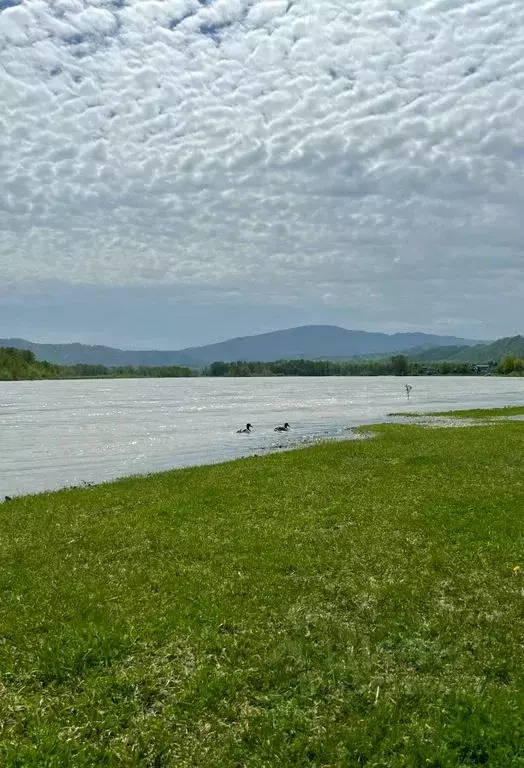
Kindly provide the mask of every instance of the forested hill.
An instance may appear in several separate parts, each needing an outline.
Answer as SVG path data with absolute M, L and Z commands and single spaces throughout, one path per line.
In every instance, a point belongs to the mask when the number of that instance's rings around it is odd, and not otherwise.
M 490 343 L 484 343 L 471 346 L 437 346 L 430 348 L 417 348 L 404 351 L 409 359 L 418 362 L 468 362 L 478 364 L 486 364 L 492 362 L 497 362 L 509 355 L 519 358 L 524 358 L 524 336 L 519 335 L 503 338 Z
M 474 343 L 461 338 L 419 333 L 404 333 L 388 334 L 349 330 L 336 326 L 324 325 L 320 326 L 310 325 L 232 339 L 214 344 L 171 351 L 161 350 L 124 350 L 102 346 L 92 346 L 81 344 L 41 344 L 20 339 L 0 339 L 0 346 L 28 349 L 39 359 L 65 365 L 80 363 L 109 366 L 155 366 L 178 365 L 200 367 L 216 361 L 268 361 L 298 359 L 346 359 L 371 356 L 387 356 L 416 347 L 459 345 Z
M 17 380 L 58 379 L 83 378 L 106 378 L 167 377 L 185 377 L 195 375 L 193 370 L 186 367 L 175 366 L 155 367 L 142 367 L 134 368 L 130 367 L 110 368 L 99 365 L 80 364 L 68 366 L 59 365 L 45 361 L 36 360 L 34 353 L 28 350 L 0 347 L 0 380 L 8 381 Z
M 201 362 L 181 352 L 157 350 L 125 350 L 99 345 L 95 346 L 78 343 L 50 344 L 34 342 L 19 338 L 0 339 L 0 347 L 22 349 L 31 351 L 38 360 L 51 362 L 60 365 L 69 365 L 84 364 L 109 367 L 128 367 L 135 368 L 140 366 L 151 367 L 182 366 L 199 367 Z
M 380 355 L 385 357 L 414 347 L 474 343 L 464 339 L 421 333 L 400 333 L 390 334 L 351 330 L 329 325 L 309 325 L 250 336 L 240 337 L 210 345 L 185 349 L 180 351 L 209 364 L 215 361 L 250 361 L 267 362 L 279 360 L 337 360 Z

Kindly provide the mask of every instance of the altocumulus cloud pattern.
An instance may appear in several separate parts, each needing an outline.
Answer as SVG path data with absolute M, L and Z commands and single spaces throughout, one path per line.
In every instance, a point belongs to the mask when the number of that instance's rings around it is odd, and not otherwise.
M 254 292 L 277 290 L 291 298 L 300 283 L 303 296 L 320 295 L 328 301 L 378 302 L 385 286 L 409 293 L 410 280 L 418 282 L 418 302 L 445 284 L 449 301 L 464 294 L 459 275 L 469 276 L 468 291 L 480 296 L 508 290 L 521 265 L 524 195 L 524 0 L 31 0 L 0 0 L 0 270 L 11 284 L 37 279 L 106 285 L 155 284 L 199 285 L 234 293 L 241 285 Z

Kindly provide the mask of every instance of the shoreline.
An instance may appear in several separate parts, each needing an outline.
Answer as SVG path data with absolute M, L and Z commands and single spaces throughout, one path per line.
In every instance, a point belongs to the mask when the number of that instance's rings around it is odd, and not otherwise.
M 254 448 L 253 451 L 259 451 L 260 453 L 249 452 L 242 455 L 229 458 L 219 458 L 215 461 L 199 462 L 193 464 L 174 466 L 168 468 L 128 474 L 99 481 L 83 481 L 79 484 L 67 485 L 46 489 L 32 493 L 15 494 L 9 497 L 9 501 L 31 497 L 54 494 L 69 490 L 80 490 L 86 488 L 95 488 L 131 479 L 145 479 L 151 476 L 200 468 L 223 466 L 253 458 L 264 458 L 268 456 L 303 450 L 323 443 L 359 441 L 369 439 L 375 436 L 372 432 L 367 433 L 359 431 L 373 425 L 363 424 L 344 428 L 346 434 L 340 433 L 307 436 L 292 442 Z M 6 499 L 0 497 L 0 504 L 5 503 Z
M 343 428 L 342 432 L 338 431 L 323 435 L 306 436 L 293 442 L 289 442 L 256 448 L 257 453 L 249 452 L 237 457 L 216 460 L 216 461 L 179 466 L 124 475 L 97 482 L 88 480 L 79 484 L 67 485 L 33 492 L 9 495 L 0 499 L 0 504 L 10 501 L 36 496 L 54 494 L 62 491 L 96 487 L 119 482 L 132 478 L 147 478 L 151 476 L 194 468 L 226 465 L 232 462 L 241 461 L 251 458 L 262 458 L 270 455 L 301 450 L 318 444 L 371 439 L 377 435 L 371 430 L 384 424 L 414 425 L 432 429 L 439 428 L 443 429 L 481 426 L 508 421 L 524 421 L 524 406 L 503 406 L 492 408 L 447 410 L 442 412 L 434 411 L 426 413 L 408 412 L 389 413 L 383 422 L 366 422 Z

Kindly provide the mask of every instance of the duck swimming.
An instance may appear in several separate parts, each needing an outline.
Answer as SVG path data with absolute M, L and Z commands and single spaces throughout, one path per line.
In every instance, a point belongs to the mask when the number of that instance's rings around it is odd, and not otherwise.
M 251 430 L 252 429 L 252 425 L 249 423 L 247 423 L 245 428 L 237 430 L 237 433 L 249 433 Z
M 278 426 L 274 428 L 274 432 L 275 431 L 279 432 L 288 431 L 290 425 L 288 424 L 290 423 L 284 422 L 286 423 L 282 426 Z

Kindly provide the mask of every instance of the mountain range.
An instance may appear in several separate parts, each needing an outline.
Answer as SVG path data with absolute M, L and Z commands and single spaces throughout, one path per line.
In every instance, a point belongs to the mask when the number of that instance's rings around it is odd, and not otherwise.
M 407 352 L 410 359 L 417 362 L 469 362 L 477 364 L 485 364 L 491 362 L 497 362 L 509 354 L 524 359 L 524 336 L 517 335 L 513 337 L 505 337 L 492 342 L 460 346 L 437 346 L 413 348 Z
M 400 333 L 390 334 L 351 330 L 329 325 L 308 325 L 272 332 L 235 338 L 217 343 L 171 351 L 161 350 L 124 350 L 103 346 L 91 346 L 78 343 L 62 344 L 41 344 L 17 338 L 0 339 L 0 346 L 31 350 L 38 359 L 60 364 L 88 363 L 110 367 L 123 366 L 154 366 L 183 365 L 201 367 L 216 361 L 273 361 L 281 359 L 343 359 L 384 356 L 401 352 L 408 354 L 410 349 L 416 349 L 420 352 L 429 348 L 468 347 L 479 342 L 450 336 L 444 336 L 422 333 Z

